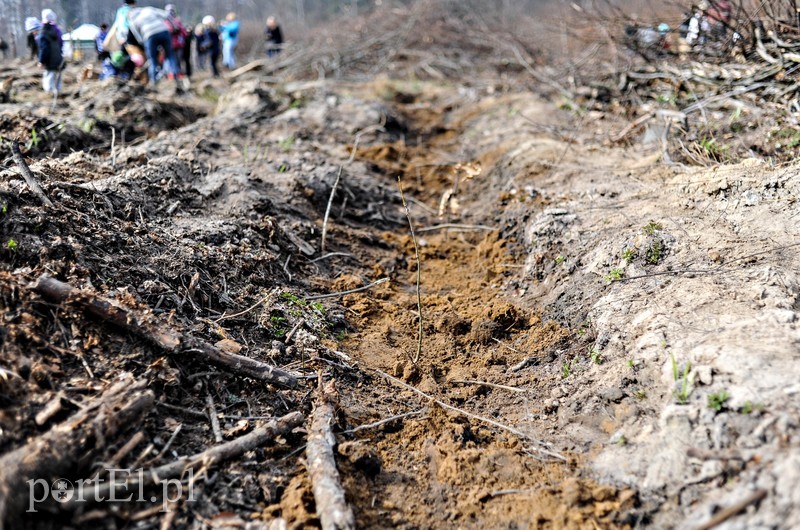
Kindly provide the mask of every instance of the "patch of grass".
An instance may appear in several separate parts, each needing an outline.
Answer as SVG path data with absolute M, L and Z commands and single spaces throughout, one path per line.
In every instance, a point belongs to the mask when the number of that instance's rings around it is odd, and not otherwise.
M 562 364 L 562 378 L 565 379 L 569 377 L 571 373 L 571 367 L 572 361 L 564 361 Z
M 37 149 L 41 140 L 38 133 L 35 128 L 31 128 L 31 133 L 30 146 Z
M 612 268 L 606 276 L 605 278 L 608 283 L 611 283 L 615 281 L 621 281 L 624 277 L 624 271 L 619 268 Z
M 296 139 L 294 135 L 291 135 L 287 137 L 280 140 L 278 144 L 279 148 L 285 152 L 289 151 L 294 147 Z
M 325 315 L 325 308 L 321 302 L 312 302 L 311 304 L 311 308 L 322 315 Z
M 293 100 L 289 106 L 290 109 L 297 109 L 302 108 L 305 104 L 304 100 L 302 98 L 298 98 L 298 99 Z
M 285 292 L 281 294 L 281 298 L 291 305 L 295 306 L 304 307 L 308 305 L 307 301 L 290 292 Z
M 731 397 L 729 393 L 724 389 L 717 392 L 712 393 L 707 396 L 707 402 L 708 408 L 714 410 L 718 412 L 724 408 L 725 404 Z
M 562 255 L 560 255 L 556 257 L 555 260 L 556 265 L 560 265 L 564 263 L 566 261 L 566 257 Z
M 590 360 L 595 364 L 599 365 L 603 363 L 603 356 L 601 352 L 594 348 L 590 348 L 588 353 Z
M 631 370 L 635 370 L 637 366 L 637 362 L 633 359 L 628 359 L 627 364 L 627 365 Z
M 632 247 L 626 247 L 623 251 L 621 255 L 622 259 L 629 264 L 635 259 L 638 253 L 636 249 Z
M 18 247 L 18 243 L 12 238 L 10 238 L 7 242 L 6 247 L 11 251 L 15 253 Z
M 704 136 L 697 144 L 701 154 L 714 161 L 722 161 L 730 150 L 729 146 L 718 142 L 713 136 Z
M 658 264 L 661 260 L 663 256 L 664 250 L 664 245 L 663 241 L 660 236 L 655 236 L 651 244 L 647 248 L 645 254 L 645 258 L 648 264 Z
M 683 405 L 687 403 L 691 393 L 692 379 L 690 375 L 691 367 L 691 363 L 687 362 L 682 371 L 679 369 L 677 361 L 672 353 L 670 354 L 673 378 L 677 384 L 677 388 L 674 393 L 677 403 Z
M 756 411 L 764 411 L 767 407 L 762 403 L 753 403 L 749 400 L 744 403 L 740 410 L 742 414 L 748 415 Z
M 647 398 L 647 396 L 646 391 L 642 389 L 639 389 L 635 391 L 634 390 L 633 395 L 634 397 L 639 400 L 643 400 Z
M 285 173 L 287 170 L 288 172 L 288 165 L 284 163 L 279 166 L 278 171 L 280 173 Z
M 643 227 L 644 234 L 651 236 L 657 232 L 663 230 L 663 226 L 661 223 L 651 220 Z
M 347 337 L 347 332 L 345 331 L 338 331 L 334 336 L 335 339 L 340 342 L 344 341 Z

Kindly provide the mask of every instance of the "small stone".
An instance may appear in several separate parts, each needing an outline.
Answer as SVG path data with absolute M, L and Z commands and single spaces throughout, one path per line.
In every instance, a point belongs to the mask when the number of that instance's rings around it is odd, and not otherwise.
M 612 387 L 601 390 L 599 393 L 599 397 L 608 402 L 613 403 L 617 403 L 621 401 L 624 396 L 622 390 L 616 387 Z
M 717 251 L 712 249 L 708 251 L 708 256 L 710 260 L 716 263 L 721 263 L 722 259 L 720 253 Z
M 712 369 L 711 366 L 697 366 L 696 370 L 699 383 L 706 385 L 711 385 L 713 381 Z

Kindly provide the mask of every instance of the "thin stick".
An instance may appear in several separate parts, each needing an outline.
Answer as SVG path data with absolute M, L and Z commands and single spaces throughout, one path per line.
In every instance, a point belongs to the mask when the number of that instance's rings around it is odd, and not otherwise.
M 423 413 L 427 410 L 424 408 L 418 410 L 396 415 L 372 423 L 363 425 L 344 431 L 344 434 L 352 434 L 364 430 L 366 430 L 378 427 L 387 423 L 408 417 L 418 415 Z
M 309 301 L 321 299 L 338 297 L 350 294 L 361 292 L 390 281 L 391 278 L 385 277 L 365 286 L 358 288 L 340 292 L 317 295 L 306 297 L 305 300 Z
M 326 248 L 326 239 L 328 226 L 328 222 L 330 213 L 336 190 L 339 184 L 344 165 L 340 165 L 338 170 L 337 175 L 331 190 L 324 217 L 322 229 L 321 242 L 321 252 L 324 253 Z
M 378 369 L 371 369 L 375 372 L 392 383 L 411 391 L 435 403 L 443 408 L 476 420 L 493 426 L 510 433 L 522 439 L 532 441 L 539 445 L 544 445 L 540 441 L 532 439 L 530 436 L 515 428 L 485 417 L 477 415 L 450 405 L 408 384 Z M 533 450 L 563 461 L 567 459 L 558 453 L 540 447 Z
M 484 386 L 506 390 L 518 393 L 526 393 L 526 390 L 514 387 L 482 381 L 472 380 L 454 380 L 450 383 L 457 384 L 463 384 Z
M 115 169 L 116 165 L 116 159 L 115 146 L 116 134 L 115 129 L 116 128 L 112 127 L 112 134 L 111 151 L 111 155 L 112 169 Z
M 696 527 L 694 530 L 710 530 L 726 521 L 737 514 L 742 511 L 750 505 L 760 501 L 766 497 L 768 493 L 767 490 L 761 489 L 754 492 L 744 499 L 730 506 L 719 511 L 707 522 Z
M 149 314 L 125 309 L 87 290 L 76 289 L 70 285 L 44 274 L 29 288 L 51 301 L 58 303 L 68 302 L 78 305 L 88 313 L 142 338 L 171 354 L 194 354 L 195 360 L 221 367 L 229 372 L 288 388 L 295 388 L 298 383 L 297 376 L 261 361 L 240 355 L 225 352 L 214 346 L 187 333 L 181 334 L 162 324 Z
M 237 313 L 230 315 L 223 315 L 217 319 L 212 322 L 218 323 L 224 320 L 235 318 L 242 316 L 252 311 L 264 303 L 269 300 L 273 293 L 271 293 L 264 297 L 254 304 L 246 309 Z
M 416 230 L 421 233 L 441 230 L 450 229 L 455 229 L 465 231 L 469 230 L 472 231 L 493 231 L 498 230 L 493 227 L 482 225 L 453 224 L 452 224 L 446 223 L 448 224 L 441 224 L 428 227 L 424 227 Z
M 54 206 L 52 202 L 46 195 L 38 181 L 31 171 L 24 159 L 19 146 L 19 141 L 16 139 L 12 141 L 12 157 L 18 166 L 27 185 L 36 196 L 45 206 L 50 207 Z
M 206 397 L 206 402 L 209 419 L 211 424 L 215 439 L 216 443 L 221 443 L 223 439 L 222 435 L 218 416 L 213 398 L 209 392 Z
M 417 364 L 421 355 L 423 336 L 423 321 L 420 283 L 421 285 L 421 261 L 416 237 L 408 206 L 405 197 L 400 176 L 398 176 L 398 186 L 402 202 L 408 222 L 411 236 L 414 247 L 415 255 L 417 263 L 416 286 L 418 313 L 418 336 L 416 356 L 411 360 L 415 364 Z
M 300 328 L 302 326 L 305 324 L 305 319 L 301 319 L 297 323 L 290 331 L 286 336 L 286 337 L 284 341 L 287 345 L 289 343 Z
M 311 263 L 315 263 L 336 256 L 348 257 L 356 259 L 356 256 L 350 253 L 342 252 L 331 252 L 319 257 L 308 261 Z
M 140 474 L 131 474 L 127 482 L 112 482 L 94 483 L 88 486 L 85 500 L 75 496 L 68 502 L 61 504 L 62 509 L 73 510 L 95 499 L 108 499 L 113 489 L 117 494 L 140 490 L 137 488 L 159 483 L 165 480 L 184 475 L 189 470 L 198 471 L 205 467 L 217 465 L 221 462 L 232 459 L 261 446 L 281 435 L 285 435 L 303 423 L 304 417 L 301 412 L 293 412 L 275 419 L 247 434 L 233 440 L 212 447 L 194 455 L 182 457 L 172 462 L 147 470 Z
M 337 393 L 334 380 L 325 385 L 320 373 L 317 400 L 311 419 L 306 449 L 307 464 L 316 506 L 316 512 L 319 517 L 322 530 L 355 530 L 355 519 L 352 510 L 347 503 L 336 465 L 333 446 L 337 443 L 331 427 L 335 420 L 335 404 L 337 400 Z
M 328 222 L 336 190 L 339 184 L 344 167 L 352 163 L 356 155 L 358 144 L 362 135 L 366 134 L 375 130 L 379 130 L 384 127 L 381 125 L 374 125 L 364 129 L 356 134 L 352 150 L 347 162 L 339 166 L 336 178 L 331 190 L 324 217 L 323 222 L 321 238 L 321 252 L 325 253 Z

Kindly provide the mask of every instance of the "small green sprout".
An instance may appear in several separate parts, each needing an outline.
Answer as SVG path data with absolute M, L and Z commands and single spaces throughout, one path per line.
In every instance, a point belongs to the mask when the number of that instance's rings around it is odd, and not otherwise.
M 564 263 L 566 261 L 566 257 L 562 255 L 560 255 L 556 257 L 555 260 L 556 265 L 560 265 Z
M 654 235 L 658 231 L 663 230 L 663 225 L 655 221 L 651 220 L 643 228 L 645 235 Z
M 611 283 L 615 281 L 621 281 L 624 277 L 624 271 L 619 268 L 612 268 L 606 276 L 605 278 L 608 283 Z
M 707 402 L 708 408 L 714 410 L 718 412 L 722 410 L 726 403 L 731 397 L 729 393 L 724 389 L 717 392 L 709 394 L 707 397 Z
M 7 244 L 7 248 L 13 252 L 15 252 L 16 251 L 18 247 L 18 243 L 12 238 L 8 240 Z
M 596 364 L 600 365 L 603 361 L 603 357 L 601 352 L 594 348 L 589 349 L 589 356 L 591 361 Z
M 622 259 L 628 263 L 630 263 L 635 259 L 637 255 L 637 249 L 630 247 L 626 247 L 623 251 L 621 255 Z
M 569 377 L 571 373 L 571 361 L 565 361 L 562 365 L 562 378 L 565 379 Z

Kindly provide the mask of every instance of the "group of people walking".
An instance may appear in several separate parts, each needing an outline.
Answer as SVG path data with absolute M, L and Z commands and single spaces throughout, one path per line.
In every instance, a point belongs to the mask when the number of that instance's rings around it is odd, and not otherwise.
M 200 24 L 186 29 L 174 4 L 167 4 L 164 9 L 137 6 L 137 0 L 124 0 L 124 4 L 118 9 L 112 27 L 103 24 L 95 43 L 99 59 L 103 66 L 101 77 L 131 77 L 137 67 L 142 67 L 146 62 L 149 83 L 154 86 L 163 77 L 175 80 L 179 91 L 183 89 L 180 79 L 191 77 L 193 71 L 192 42 L 196 51 L 194 66 L 204 70 L 208 64 L 214 77 L 220 77 L 219 61 L 221 56 L 223 66 L 228 69 L 236 68 L 236 50 L 240 34 L 240 23 L 235 12 L 229 12 L 220 24 L 212 15 L 205 16 Z M 46 91 L 58 93 L 61 89 L 61 72 L 66 62 L 62 54 L 63 40 L 55 12 L 50 9 L 44 9 L 40 20 L 34 17 L 26 18 L 25 25 L 32 58 L 36 58 L 44 71 L 43 86 Z M 271 57 L 280 52 L 283 44 L 283 35 L 274 17 L 269 17 L 265 31 L 267 43 L 266 54 Z

